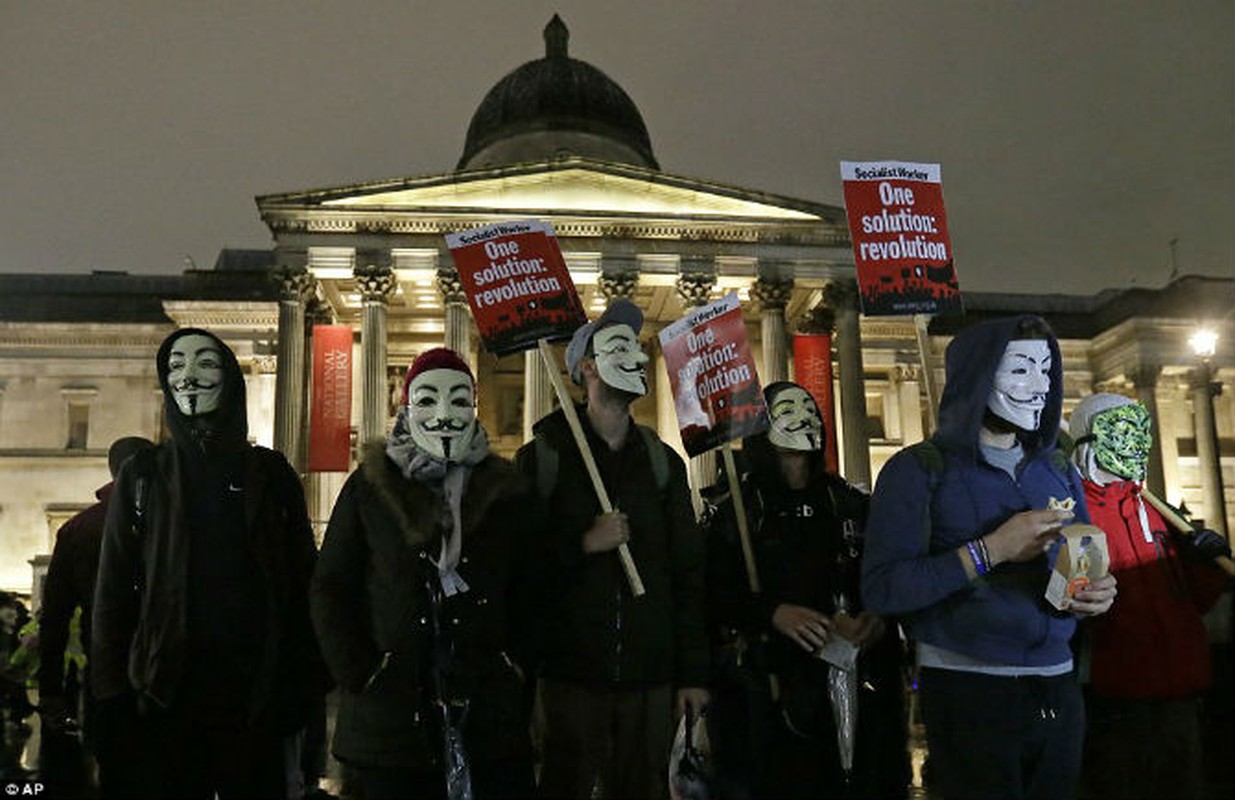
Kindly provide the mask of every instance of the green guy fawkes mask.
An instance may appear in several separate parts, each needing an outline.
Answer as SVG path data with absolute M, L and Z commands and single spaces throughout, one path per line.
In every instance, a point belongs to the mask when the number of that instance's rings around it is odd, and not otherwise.
M 1140 481 L 1144 479 L 1152 440 L 1149 414 L 1146 408 L 1137 402 L 1104 411 L 1094 416 L 1091 423 L 1092 447 L 1096 464 L 1104 470 L 1124 479 Z

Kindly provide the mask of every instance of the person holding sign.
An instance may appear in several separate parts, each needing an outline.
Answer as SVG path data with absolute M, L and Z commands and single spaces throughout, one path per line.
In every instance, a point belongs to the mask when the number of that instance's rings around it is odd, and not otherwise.
M 707 494 L 715 500 L 707 512 L 709 628 L 713 636 L 716 704 L 709 716 L 721 797 L 783 798 L 798 797 L 904 797 L 911 777 L 903 712 L 900 642 L 894 626 L 860 607 L 858 562 L 870 498 L 824 468 L 826 433 L 818 406 L 807 390 L 792 382 L 776 382 L 764 390 L 771 428 L 743 439 L 741 485 L 760 590 L 753 592 L 746 572 L 729 484 L 723 481 Z M 829 692 L 829 658 L 846 660 L 864 687 L 857 696 L 856 716 L 838 720 Z M 781 697 L 772 698 L 772 675 Z
M 1226 540 L 1211 529 L 1185 533 L 1172 530 L 1141 488 L 1152 443 L 1149 412 L 1139 402 L 1117 394 L 1099 393 L 1084 398 L 1071 415 L 1069 430 L 1076 444 L 1072 459 L 1081 473 L 1091 518 L 1105 532 L 1113 571 L 1120 583 L 1120 600 L 1107 615 L 1094 620 L 1087 630 L 1087 652 L 1090 662 L 1085 766 L 1087 795 L 1097 798 L 1142 797 L 1194 798 L 1203 796 L 1202 754 L 1198 699 L 1213 679 L 1203 614 L 1216 602 L 1230 580 L 1214 563 L 1217 557 L 1231 554 Z
M 1062 364 L 1057 340 L 1041 318 L 1027 315 L 984 322 L 959 332 L 946 350 L 946 384 L 940 403 L 938 429 L 929 441 L 901 450 L 882 467 L 873 496 L 862 566 L 862 591 L 868 610 L 899 615 L 917 646 L 921 697 L 930 754 L 929 788 L 947 798 L 1068 798 L 1074 795 L 1080 768 L 1084 713 L 1069 646 L 1079 618 L 1105 613 L 1115 599 L 1115 579 L 1108 574 L 1075 594 L 1068 612 L 1055 611 L 1044 598 L 1061 526 L 1072 521 L 1089 522 L 1081 480 L 1056 445 L 1063 401 Z
M 312 618 L 327 662 L 341 689 L 333 749 L 339 760 L 354 768 L 367 798 L 524 798 L 533 791 L 532 752 L 528 729 L 536 621 L 548 581 L 541 505 L 531 485 L 506 460 L 490 452 L 487 435 L 475 417 L 475 390 L 471 369 L 453 350 L 436 347 L 417 356 L 406 376 L 402 403 L 389 439 L 369 444 L 360 468 L 349 477 L 333 509 L 312 586 Z
M 683 461 L 650 429 L 634 424 L 629 406 L 647 392 L 646 356 L 638 339 L 643 313 L 631 302 L 619 298 L 597 320 L 579 327 L 566 349 L 566 370 L 587 396 L 578 416 L 614 511 L 603 513 L 564 413 L 560 410 L 536 423 L 534 440 L 521 447 L 515 463 L 536 482 L 550 510 L 556 535 L 554 561 L 560 589 L 547 623 L 541 697 L 545 715 L 544 762 L 541 777 L 541 795 L 553 798 L 663 798 L 675 703 L 680 714 L 688 703 L 698 713 L 707 702 L 707 647 L 704 620 L 705 553 L 689 494 Z M 644 581 L 644 594 L 632 595 L 615 550 L 626 543 Z

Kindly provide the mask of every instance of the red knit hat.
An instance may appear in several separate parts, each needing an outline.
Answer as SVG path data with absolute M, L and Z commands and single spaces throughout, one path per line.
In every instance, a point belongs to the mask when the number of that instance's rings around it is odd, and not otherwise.
M 465 373 L 474 384 L 474 376 L 468 364 L 453 350 L 443 347 L 437 347 L 426 351 L 417 356 L 409 368 L 404 380 L 402 398 L 402 403 L 407 404 L 410 384 L 417 375 L 425 371 L 436 369 L 449 369 Z

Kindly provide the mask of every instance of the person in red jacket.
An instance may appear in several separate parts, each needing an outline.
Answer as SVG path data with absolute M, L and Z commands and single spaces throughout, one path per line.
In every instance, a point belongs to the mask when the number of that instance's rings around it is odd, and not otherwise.
M 1175 532 L 1140 494 L 1152 441 L 1149 415 L 1145 407 L 1125 396 L 1100 393 L 1085 398 L 1071 415 L 1069 429 L 1076 443 L 1072 458 L 1082 475 L 1091 521 L 1106 533 L 1112 569 L 1118 580 L 1119 598 L 1108 614 L 1089 620 L 1087 644 L 1090 661 L 1085 769 L 1090 798 L 1166 797 L 1185 798 L 1200 797 L 1203 789 L 1198 698 L 1213 678 L 1203 614 L 1215 603 L 1225 587 L 1226 576 L 1212 564 L 1216 556 L 1231 554 L 1227 539 L 1208 529 L 1185 535 Z

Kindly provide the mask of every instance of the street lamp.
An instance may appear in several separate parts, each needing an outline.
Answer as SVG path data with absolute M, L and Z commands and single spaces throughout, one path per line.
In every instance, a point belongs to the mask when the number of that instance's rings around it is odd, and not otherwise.
M 1221 390 L 1220 385 L 1214 381 L 1211 361 L 1216 351 L 1218 336 L 1212 329 L 1200 328 L 1189 337 L 1189 345 L 1200 362 L 1191 385 L 1194 410 L 1198 465 L 1200 471 L 1202 493 L 1206 511 L 1206 521 L 1211 529 L 1227 537 L 1226 512 L 1214 400 Z
M 1196 356 L 1208 367 L 1210 361 L 1215 354 L 1219 334 L 1209 328 L 1200 328 L 1193 333 L 1188 341 L 1191 348 Z

